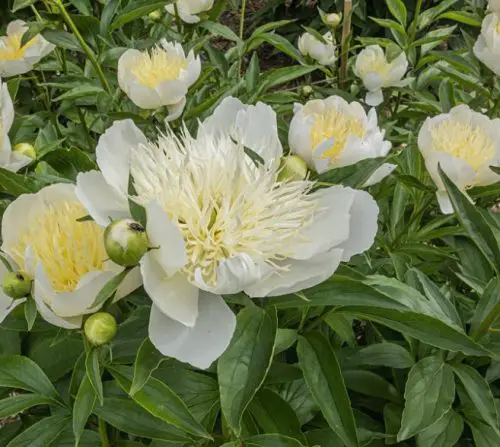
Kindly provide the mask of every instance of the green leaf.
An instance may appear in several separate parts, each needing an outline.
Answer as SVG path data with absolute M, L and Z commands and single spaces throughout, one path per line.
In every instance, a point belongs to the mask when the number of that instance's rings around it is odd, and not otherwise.
M 42 188 L 44 184 L 30 177 L 27 177 L 23 175 L 12 172 L 0 167 L 0 192 L 9 194 L 16 197 L 22 194 L 27 194 L 31 193 L 36 192 Z
M 87 376 L 85 376 L 81 383 L 76 396 L 73 408 L 73 418 L 72 425 L 75 438 L 75 447 L 78 447 L 79 442 L 85 428 L 88 419 L 94 408 L 97 398 L 96 394 Z
M 145 385 L 132 396 L 133 400 L 154 416 L 186 432 L 196 436 L 211 439 L 211 437 L 204 428 L 192 415 L 184 402 L 169 387 L 159 380 L 151 377 Z M 131 385 L 132 375 L 132 369 L 127 367 L 116 367 L 108 369 L 123 390 L 129 393 Z
M 98 293 L 92 306 L 97 308 L 104 304 L 114 296 L 118 288 L 131 270 L 130 268 L 126 268 L 106 282 L 102 289 Z
M 208 55 L 211 62 L 219 71 L 223 77 L 227 77 L 229 68 L 229 64 L 223 52 L 218 50 L 210 43 L 206 43 L 204 48 Z
M 96 406 L 92 412 L 120 431 L 134 435 L 150 439 L 154 439 L 181 444 L 190 442 L 193 445 L 192 439 L 180 430 L 158 418 L 151 417 L 150 413 L 146 411 L 129 398 L 110 397 L 106 397 L 103 406 Z
M 401 427 L 397 436 L 398 442 L 407 439 L 428 428 L 450 410 L 455 397 L 455 385 L 452 368 L 448 365 L 439 357 L 435 356 L 431 356 L 420 360 L 410 371 L 405 389 L 405 400 L 406 402 L 402 418 Z
M 266 42 L 271 45 L 277 49 L 281 52 L 287 55 L 301 63 L 306 63 L 303 57 L 295 46 L 291 44 L 289 40 L 282 36 L 278 34 L 272 33 L 263 33 L 259 35 L 258 40 Z
M 19 394 L 0 400 L 0 418 L 5 419 L 16 415 L 29 408 L 40 405 L 53 405 L 55 404 L 60 405 L 58 402 L 51 398 L 37 394 Z
M 364 184 L 370 177 L 385 161 L 385 157 L 380 157 L 376 158 L 371 158 L 360 161 L 352 165 L 331 169 L 321 174 L 317 178 L 317 182 L 324 182 L 332 184 L 342 184 L 346 186 L 357 187 L 362 187 Z
M 94 390 L 100 405 L 103 405 L 103 387 L 101 377 L 101 373 L 99 361 L 99 349 L 96 347 L 92 347 L 89 351 L 86 356 L 85 364 L 86 376 L 90 382 L 91 385 Z
M 492 278 L 484 290 L 476 307 L 474 314 L 471 319 L 471 335 L 478 338 L 478 339 L 486 334 L 488 329 L 497 317 L 500 312 L 500 278 Z
M 199 24 L 200 27 L 206 29 L 211 32 L 212 35 L 223 37 L 228 40 L 236 42 L 241 42 L 240 38 L 236 35 L 232 29 L 225 25 L 218 23 L 208 21 L 204 21 Z
M 121 27 L 126 24 L 130 22 L 138 19 L 143 17 L 147 15 L 151 12 L 164 7 L 169 1 L 165 0 L 165 1 L 154 2 L 146 5 L 142 2 L 133 2 L 118 15 L 115 20 L 111 23 L 110 28 L 111 31 Z
M 275 30 L 282 27 L 287 25 L 296 21 L 296 19 L 292 20 L 283 20 L 266 23 L 256 28 L 248 40 L 249 43 L 254 39 L 264 33 Z
M 495 430 L 481 420 L 474 418 L 468 418 L 467 423 L 471 428 L 473 436 L 474 442 L 474 447 L 497 447 L 500 443 L 500 437 Z
M 65 49 L 72 51 L 84 52 L 78 41 L 74 35 L 68 32 L 59 30 L 50 29 L 46 29 L 41 33 L 46 40 L 60 48 Z
M 293 329 L 279 329 L 278 327 L 276 335 L 274 346 L 274 355 L 275 355 L 288 349 L 297 341 L 297 331 Z
M 429 427 L 417 435 L 417 447 L 452 447 L 456 445 L 460 438 L 464 428 L 464 424 L 462 416 L 457 413 L 453 410 L 451 410 Z
M 30 297 L 28 297 L 28 298 L 24 304 L 24 313 L 27 324 L 28 331 L 31 331 L 35 322 L 37 314 L 37 310 L 36 303 L 34 299 Z
M 441 0 L 435 7 L 429 8 L 422 12 L 418 18 L 417 22 L 417 26 L 418 30 L 420 30 L 434 22 L 439 15 L 459 1 L 457 0 Z
M 447 191 L 458 219 L 460 223 L 471 239 L 483 254 L 494 270 L 498 273 L 500 268 L 500 250 L 498 242 L 492 230 L 483 216 L 468 199 L 439 167 L 439 172 Z
M 141 390 L 148 381 L 153 373 L 166 358 L 154 347 L 149 338 L 146 338 L 142 343 L 137 353 L 136 359 L 134 363 L 134 374 L 132 384 L 130 390 L 130 395 L 134 395 L 136 392 Z
M 391 401 L 398 404 L 402 402 L 402 398 L 395 387 L 384 378 L 374 372 L 361 370 L 344 370 L 343 375 L 344 381 L 347 388 L 358 393 Z
M 14 3 L 12 7 L 12 13 L 14 13 L 21 9 L 25 8 L 36 3 L 39 0 L 14 0 Z
M 437 19 L 446 19 L 451 20 L 468 25 L 475 27 L 481 27 L 481 22 L 480 18 L 476 15 L 465 11 L 449 11 L 438 16 Z
M 60 401 L 59 395 L 48 378 L 38 365 L 27 357 L 19 356 L 8 356 L 0 357 L 0 386 L 12 388 L 17 388 L 37 393 L 55 400 Z
M 259 58 L 257 52 L 254 52 L 250 61 L 247 71 L 245 75 L 247 90 L 249 93 L 253 93 L 256 89 L 259 81 L 260 69 L 259 62 Z
M 279 434 L 263 434 L 261 435 L 256 435 L 249 438 L 245 439 L 244 444 L 245 447 L 305 447 L 300 442 L 292 438 L 287 437 Z M 243 444 L 239 441 L 234 442 L 226 443 L 220 447 L 239 447 Z
M 492 393 L 488 384 L 484 378 L 479 373 L 479 372 L 470 366 L 463 364 L 453 366 L 453 371 L 462 383 L 468 396 L 485 422 L 491 426 L 496 433 L 496 434 L 500 436 L 500 432 L 498 426 L 498 418 L 495 404 Z
M 61 175 L 72 180 L 76 180 L 77 175 L 81 172 L 95 170 L 97 167 L 94 161 L 90 158 L 88 154 L 77 148 L 72 148 L 70 149 L 58 149 L 52 150 L 44 155 L 42 158 L 46 162 Z
M 399 369 L 411 368 L 414 364 L 414 360 L 406 349 L 396 343 L 382 342 L 384 343 L 372 344 L 361 349 L 349 359 L 349 364 L 376 366 L 384 366 Z
M 388 8 L 391 13 L 401 25 L 405 26 L 407 21 L 407 10 L 403 1 L 401 0 L 386 0 L 386 5 L 387 3 Z
M 265 82 L 268 88 L 274 87 L 291 81 L 304 76 L 319 68 L 315 66 L 293 66 L 291 67 L 287 67 L 269 70 L 260 77 L 263 84 Z
M 245 410 L 256 393 L 263 383 L 271 364 L 276 330 L 276 320 L 270 314 L 255 306 L 244 308 L 238 315 L 236 329 L 230 344 L 223 355 L 218 360 L 217 372 L 219 381 L 221 405 L 222 412 L 229 425 L 237 435 L 241 432 L 241 420 Z
M 354 418 L 349 398 L 345 386 L 338 361 L 330 345 L 325 337 L 318 333 L 311 333 L 300 337 L 297 348 L 298 359 L 307 385 L 327 422 L 332 430 L 340 437 L 347 447 L 355 447 L 359 446 Z
M 7 447 L 46 447 L 51 445 L 63 430 L 68 423 L 70 417 L 66 414 L 60 414 L 46 417 L 35 423 L 25 430 L 8 444 Z
M 101 93 L 105 92 L 103 88 L 99 86 L 95 85 L 82 85 L 71 89 L 57 97 L 52 100 L 55 102 L 61 101 L 69 99 L 73 100 L 90 96 L 95 96 Z

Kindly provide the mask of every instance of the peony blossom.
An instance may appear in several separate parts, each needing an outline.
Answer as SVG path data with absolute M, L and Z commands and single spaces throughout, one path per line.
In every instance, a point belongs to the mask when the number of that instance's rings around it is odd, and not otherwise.
M 491 119 L 480 113 L 472 111 L 466 104 L 455 107 L 448 113 L 429 118 L 425 121 L 418 135 L 418 146 L 424 158 L 428 172 L 438 188 L 437 197 L 442 213 L 452 213 L 453 209 L 450 201 L 438 172 L 438 164 L 442 169 L 460 190 L 464 191 L 473 186 L 488 185 L 500 181 L 500 176 L 493 172 L 489 166 L 500 166 L 500 119 Z
M 391 148 L 391 143 L 384 140 L 384 131 L 378 127 L 376 111 L 372 108 L 367 115 L 363 107 L 357 102 L 349 103 L 339 96 L 332 96 L 322 100 L 316 99 L 307 102 L 304 106 L 295 104 L 295 113 L 290 125 L 289 134 L 289 145 L 292 153 L 297 154 L 307 162 L 310 168 L 320 173 L 329 169 L 351 165 L 365 159 L 386 156 Z M 364 185 L 369 186 L 380 181 L 392 172 L 396 166 L 386 163 L 376 170 Z
M 55 46 L 49 42 L 40 35 L 36 36 L 22 46 L 22 37 L 28 29 L 23 21 L 16 20 L 8 24 L 7 31 L 7 35 L 0 37 L 0 77 L 7 77 L 23 74 L 29 71 L 44 57 L 54 50 Z
M 144 109 L 155 109 L 166 105 L 170 114 L 167 120 L 173 120 L 180 116 L 185 106 L 188 89 L 199 77 L 201 68 L 200 58 L 194 56 L 192 49 L 186 57 L 181 45 L 177 43 L 172 43 L 163 39 L 158 46 L 149 51 L 141 51 L 133 49 L 127 50 L 120 58 L 118 64 L 118 81 L 121 88 L 136 105 Z
M 209 11 L 213 6 L 215 0 L 176 0 L 177 8 L 180 19 L 184 22 L 189 24 L 198 23 L 200 20 L 199 14 L 205 12 Z M 175 15 L 175 9 L 174 4 L 169 4 L 164 7 L 170 15 Z
M 158 248 L 148 252 L 141 261 L 141 270 L 145 289 L 153 301 L 149 326 L 149 338 L 162 353 L 201 368 L 208 368 L 226 349 L 235 330 L 235 317 L 221 295 L 245 292 L 252 297 L 272 296 L 296 292 L 322 282 L 333 274 L 340 262 L 366 250 L 372 245 L 377 229 L 378 205 L 368 193 L 338 186 L 312 192 L 314 183 L 309 180 L 278 182 L 280 156 L 275 113 L 266 105 L 246 106 L 232 98 L 222 103 L 195 139 L 185 132 L 178 138 L 169 129 L 155 142 L 150 142 L 130 120 L 115 122 L 100 139 L 96 152 L 100 172 L 80 173 L 77 179 L 77 194 L 95 220 L 106 226 L 109 215 L 128 215 L 127 184 L 130 174 L 137 195 L 132 198 L 146 209 L 147 217 L 146 229 L 151 245 Z M 251 159 L 244 148 L 247 143 L 262 159 L 263 163 Z
M 13 103 L 6 83 L 3 83 L 0 79 L 0 167 L 15 172 L 30 163 L 33 159 L 17 151 L 12 151 L 12 149 L 8 134 L 14 120 L 14 112 Z
M 357 56 L 354 69 L 355 74 L 361 79 L 365 87 L 368 91 L 365 98 L 365 102 L 371 106 L 377 106 L 383 102 L 383 96 L 382 89 L 389 87 L 401 87 L 406 85 L 412 80 L 408 79 L 402 79 L 408 68 L 408 62 L 405 53 L 403 52 L 391 62 L 388 62 L 383 50 L 379 45 L 370 45 L 361 51 Z
M 497 75 L 500 75 L 500 12 L 494 12 L 487 15 L 482 22 L 481 32 L 473 48 L 473 51 L 476 57 Z
M 88 214 L 75 195 L 75 186 L 68 184 L 55 184 L 44 188 L 37 193 L 21 195 L 7 207 L 2 220 L 2 251 L 12 260 L 13 267 L 27 272 L 33 279 L 33 294 L 39 314 L 48 322 L 59 327 L 70 329 L 81 327 L 83 315 L 95 312 L 103 303 L 95 303 L 98 291 L 122 269 L 108 261 L 103 241 L 103 228 L 91 221 L 80 222 L 76 220 Z M 130 272 L 117 291 L 116 297 L 120 298 L 140 286 L 140 276 L 137 268 Z M 3 306 L 7 297 L 1 292 L 0 297 L 0 320 L 15 306 Z M 1 280 L 6 273 L 6 268 L 0 267 Z
M 299 37 L 298 44 L 299 50 L 303 56 L 308 56 L 317 61 L 319 64 L 327 66 L 335 64 L 336 59 L 336 47 L 332 33 L 328 32 L 323 35 L 324 42 L 321 41 L 313 35 L 307 32 Z

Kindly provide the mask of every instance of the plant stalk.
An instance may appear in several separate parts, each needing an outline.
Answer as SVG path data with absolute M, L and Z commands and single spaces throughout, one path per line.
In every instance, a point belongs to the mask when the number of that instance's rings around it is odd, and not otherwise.
M 345 87 L 345 83 L 347 78 L 347 69 L 349 46 L 349 38 L 351 31 L 351 20 L 352 4 L 352 0 L 344 0 L 344 18 L 342 31 L 341 44 L 341 59 L 340 76 L 339 81 L 340 87 Z

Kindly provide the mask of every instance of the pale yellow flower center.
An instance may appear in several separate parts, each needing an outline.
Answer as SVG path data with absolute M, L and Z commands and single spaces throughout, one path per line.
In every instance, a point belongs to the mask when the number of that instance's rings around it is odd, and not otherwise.
M 383 78 L 387 75 L 391 68 L 391 64 L 386 61 L 385 57 L 371 57 L 365 59 L 364 63 L 360 67 L 360 76 L 363 78 L 366 74 L 371 73 L 376 73 Z
M 311 128 L 310 133 L 311 149 L 315 149 L 326 140 L 333 138 L 335 139 L 334 144 L 322 154 L 323 158 L 327 158 L 331 159 L 336 157 L 344 147 L 350 134 L 360 137 L 364 135 L 365 129 L 362 121 L 355 117 L 346 114 L 336 108 L 331 108 L 322 114 L 315 114 L 314 118 L 314 122 Z
M 500 34 L 500 22 L 499 20 L 496 26 L 496 33 L 499 34 Z
M 85 216 L 87 212 L 79 202 L 64 202 L 46 207 L 43 213 L 30 221 L 30 225 L 24 230 L 15 246 L 8 247 L 8 251 L 20 266 L 25 269 L 24 260 L 25 250 L 29 245 L 32 249 L 36 261 L 41 263 L 53 287 L 57 292 L 70 291 L 75 289 L 80 279 L 86 274 L 92 271 L 104 269 L 104 261 L 108 258 L 103 243 L 103 229 L 92 221 L 78 222 L 77 219 Z
M 495 148 L 494 141 L 478 126 L 473 125 L 457 121 L 448 120 L 442 122 L 433 128 L 431 130 L 433 150 L 447 153 L 465 161 L 476 171 L 478 170 L 492 159 L 495 153 Z
M 21 45 L 23 34 L 24 36 L 24 31 L 20 31 L 20 32 L 6 36 L 2 37 L 0 47 L 0 61 L 10 61 L 19 60 L 23 58 L 27 49 L 37 43 L 38 36 L 28 41 L 25 45 Z
M 141 84 L 148 87 L 154 88 L 163 81 L 174 80 L 179 77 L 181 70 L 187 69 L 188 63 L 185 57 L 174 54 L 169 54 L 164 50 L 157 47 L 152 50 L 150 55 L 147 51 L 136 59 L 134 65 L 130 67 L 130 71 Z

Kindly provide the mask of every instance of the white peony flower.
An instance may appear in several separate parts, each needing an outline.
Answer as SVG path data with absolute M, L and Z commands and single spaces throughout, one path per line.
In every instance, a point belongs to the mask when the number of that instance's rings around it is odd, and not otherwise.
M 308 56 L 315 60 L 320 64 L 326 66 L 335 64 L 336 59 L 336 47 L 332 33 L 328 32 L 323 35 L 324 42 L 322 42 L 310 33 L 306 32 L 299 37 L 298 44 L 299 50 L 303 56 Z
M 383 96 L 382 89 L 388 87 L 401 87 L 407 85 L 412 79 L 401 80 L 408 69 L 408 62 L 405 53 L 403 52 L 391 62 L 387 61 L 386 56 L 382 48 L 378 45 L 370 45 L 361 51 L 356 58 L 354 72 L 362 81 L 368 92 L 365 98 L 365 102 L 371 106 L 377 106 L 383 102 Z
M 487 15 L 482 22 L 481 32 L 473 48 L 473 52 L 477 58 L 496 74 L 500 76 L 500 12 L 494 12 Z
M 339 96 L 331 96 L 323 100 L 316 99 L 307 102 L 304 106 L 295 104 L 295 113 L 290 125 L 289 134 L 289 145 L 292 153 L 299 155 L 308 163 L 309 167 L 321 173 L 329 169 L 351 165 L 365 159 L 386 156 L 391 148 L 391 143 L 384 140 L 385 132 L 378 127 L 376 111 L 372 108 L 367 115 L 363 107 L 357 102 L 349 103 Z M 386 163 L 376 170 L 363 186 L 372 185 L 380 181 L 392 172 L 397 166 Z
M 341 261 L 367 249 L 372 245 L 377 229 L 378 206 L 368 193 L 338 186 L 311 192 L 315 183 L 308 181 L 278 182 L 279 164 L 274 158 L 283 155 L 275 146 L 253 148 L 264 160 L 264 164 L 254 163 L 244 150 L 244 146 L 225 132 L 217 121 L 224 116 L 231 116 L 228 132 L 238 129 L 233 120 L 247 123 L 247 128 L 240 128 L 239 138 L 250 138 L 256 125 L 260 125 L 260 143 L 277 142 L 276 119 L 269 108 L 257 122 L 256 111 L 265 109 L 265 105 L 248 107 L 232 99 L 222 104 L 196 139 L 188 135 L 177 138 L 169 130 L 155 143 L 149 142 L 130 120 L 116 122 L 100 139 L 97 149 L 97 160 L 102 172 L 80 173 L 77 180 L 77 194 L 97 222 L 105 224 L 108 215 L 127 214 L 127 182 L 130 173 L 138 196 L 133 199 L 145 207 L 147 214 L 147 232 L 151 245 L 159 248 L 147 253 L 140 263 L 145 289 L 153 301 L 149 326 L 150 339 L 162 353 L 201 368 L 206 368 L 223 353 L 230 341 L 235 327 L 235 317 L 221 295 L 244 291 L 252 297 L 272 296 L 295 292 L 316 285 L 331 276 Z
M 28 29 L 23 21 L 16 20 L 8 24 L 7 31 L 7 35 L 0 37 L 0 77 L 8 77 L 23 74 L 29 71 L 44 57 L 54 50 L 55 46 L 49 42 L 40 35 L 37 35 L 25 44 L 21 45 L 23 36 Z
M 488 185 L 500 181 L 500 176 L 494 173 L 488 166 L 500 166 L 500 119 L 491 119 L 480 113 L 472 111 L 466 104 L 455 107 L 448 113 L 429 118 L 425 121 L 418 135 L 418 146 L 424 158 L 428 172 L 438 188 L 437 197 L 442 213 L 452 213 L 453 209 L 450 201 L 438 172 L 438 164 L 442 169 L 458 188 L 463 191 L 472 186 Z
M 179 15 L 182 21 L 190 24 L 197 23 L 201 20 L 199 19 L 198 14 L 208 11 L 213 7 L 214 0 L 176 0 L 177 7 Z M 174 4 L 169 4 L 164 7 L 170 15 L 175 15 L 175 9 Z
M 136 105 L 144 109 L 155 109 L 166 105 L 170 113 L 168 120 L 173 120 L 180 116 L 185 106 L 188 89 L 199 77 L 201 69 L 200 59 L 191 50 L 186 58 L 183 47 L 178 43 L 172 43 L 163 39 L 158 46 L 149 51 L 141 51 L 133 49 L 127 50 L 120 58 L 118 64 L 118 81 L 121 88 Z
M 30 163 L 32 159 L 16 151 L 12 151 L 12 149 L 8 134 L 14 120 L 14 112 L 13 103 L 6 83 L 2 83 L 0 78 L 0 167 L 15 172 Z
M 93 221 L 78 222 L 77 219 L 86 215 L 86 211 L 75 195 L 75 186 L 68 184 L 55 184 L 44 188 L 37 193 L 21 195 L 7 207 L 2 220 L 2 250 L 14 263 L 14 267 L 28 273 L 33 279 L 33 294 L 39 314 L 48 322 L 60 327 L 71 329 L 80 327 L 83 315 L 95 312 L 104 303 L 96 303 L 95 299 L 102 287 L 122 269 L 108 261 L 103 241 L 103 229 Z M 139 269 L 137 268 L 129 273 L 117 292 L 116 299 L 125 296 L 141 284 Z M 9 298 L 0 291 L 0 321 L 16 306 L 4 306 Z M 3 265 L 0 269 L 1 280 L 7 272 Z

